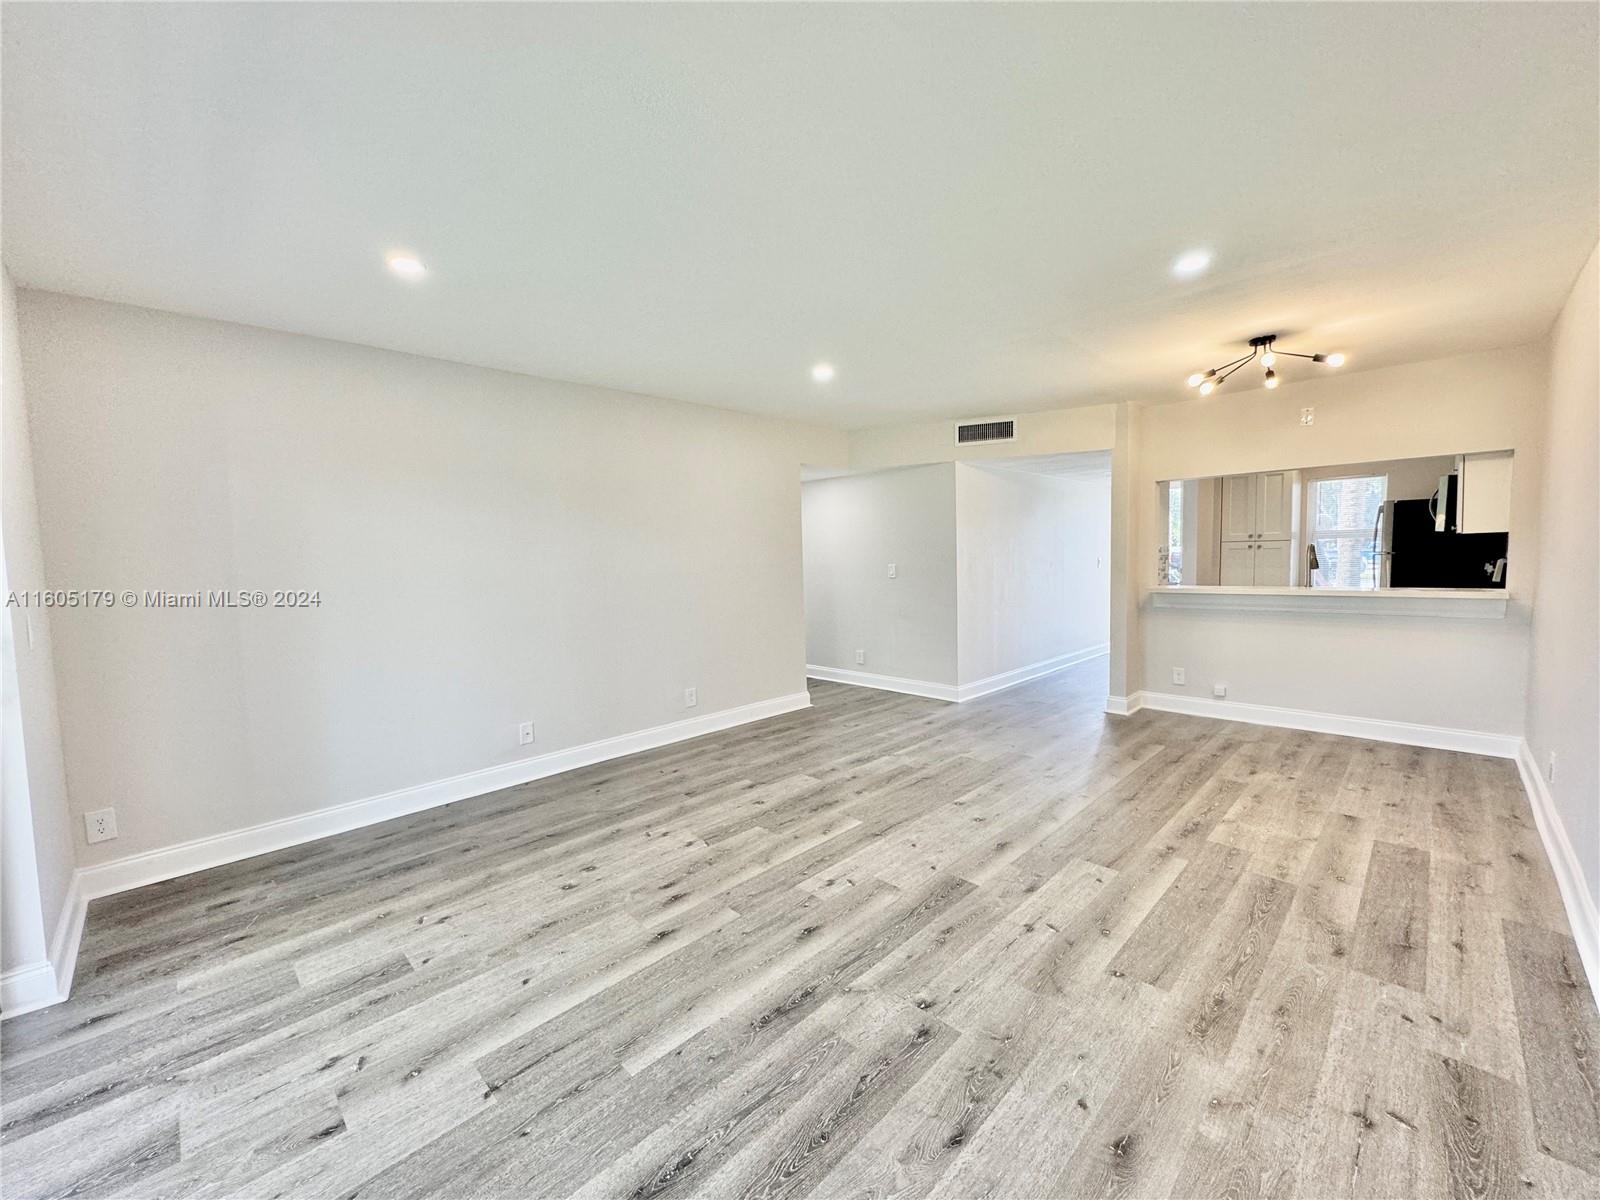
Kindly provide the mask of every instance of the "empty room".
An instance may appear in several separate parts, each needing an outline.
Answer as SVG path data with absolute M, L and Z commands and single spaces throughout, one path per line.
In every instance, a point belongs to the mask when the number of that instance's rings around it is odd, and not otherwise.
M 1600 1179 L 1600 3 L 120 3 L 0 0 L 0 569 L 0 1195 L 11 1198 L 526 1198 L 1595 1198 Z

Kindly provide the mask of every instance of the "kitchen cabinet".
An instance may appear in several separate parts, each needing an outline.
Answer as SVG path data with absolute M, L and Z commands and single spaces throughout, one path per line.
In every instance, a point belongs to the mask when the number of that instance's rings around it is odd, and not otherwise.
M 1221 541 L 1244 541 L 1260 538 L 1273 540 L 1293 538 L 1298 496 L 1298 470 L 1225 477 L 1223 481 L 1222 524 Z
M 1292 541 L 1286 538 L 1260 541 L 1255 544 L 1254 586 L 1265 586 L 1284 587 L 1291 586 Z
M 1512 452 L 1500 452 L 1467 454 L 1458 457 L 1457 533 L 1478 533 L 1508 533 L 1510 525 Z
M 1291 572 L 1293 560 L 1293 542 L 1288 539 L 1263 540 L 1222 543 L 1220 562 L 1220 583 L 1224 586 L 1292 587 Z
M 1223 481 L 1221 542 L 1220 551 L 1220 583 L 1225 586 L 1291 586 L 1293 570 L 1293 542 L 1299 507 L 1299 473 L 1293 470 L 1226 477 Z
M 1220 558 L 1220 584 L 1224 586 L 1253 586 L 1255 565 L 1254 542 L 1224 542 L 1221 547 Z

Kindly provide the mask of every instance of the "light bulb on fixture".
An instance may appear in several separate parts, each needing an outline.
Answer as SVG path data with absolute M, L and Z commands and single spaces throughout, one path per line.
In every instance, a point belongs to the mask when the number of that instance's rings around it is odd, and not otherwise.
M 1199 386 L 1201 395 L 1208 395 L 1248 364 L 1259 361 L 1265 372 L 1263 386 L 1275 390 L 1281 382 L 1275 370 L 1280 354 L 1289 359 L 1302 359 L 1336 368 L 1346 362 L 1344 354 L 1303 353 L 1290 350 L 1278 351 L 1276 345 L 1278 333 L 1259 335 L 1248 340 L 1248 353 L 1213 369 L 1192 374 L 1186 379 L 1190 387 Z

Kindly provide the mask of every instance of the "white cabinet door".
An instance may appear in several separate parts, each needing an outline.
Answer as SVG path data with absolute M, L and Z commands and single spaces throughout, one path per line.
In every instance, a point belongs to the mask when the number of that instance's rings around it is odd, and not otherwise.
M 1224 478 L 1223 485 L 1221 541 L 1226 542 L 1244 542 L 1257 532 L 1255 527 L 1258 485 L 1254 476 L 1234 476 Z
M 1256 543 L 1251 556 L 1254 560 L 1254 585 L 1264 587 L 1288 587 L 1291 581 L 1292 542 L 1288 540 L 1264 540 Z
M 1293 523 L 1298 472 L 1269 472 L 1256 476 L 1256 526 L 1252 531 L 1267 540 L 1289 539 L 1294 536 Z
M 1225 586 L 1253 586 L 1256 581 L 1254 577 L 1256 550 L 1254 543 L 1246 542 L 1223 542 L 1221 546 L 1220 567 L 1220 585 Z
M 1508 532 L 1510 522 L 1512 453 L 1508 451 L 1463 455 L 1459 464 L 1458 493 L 1458 533 Z

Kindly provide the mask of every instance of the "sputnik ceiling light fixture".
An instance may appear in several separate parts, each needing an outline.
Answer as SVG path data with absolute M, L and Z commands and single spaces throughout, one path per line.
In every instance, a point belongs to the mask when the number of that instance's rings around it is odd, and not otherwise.
M 1256 336 L 1250 339 L 1250 350 L 1248 354 L 1212 369 L 1192 374 L 1187 381 L 1189 386 L 1198 388 L 1201 395 L 1209 395 L 1239 369 L 1258 359 L 1265 370 L 1264 386 L 1272 390 L 1280 383 L 1274 367 L 1279 356 L 1307 359 L 1331 367 L 1340 367 L 1346 359 L 1342 353 L 1308 354 L 1276 350 L 1275 345 L 1277 334 Z

